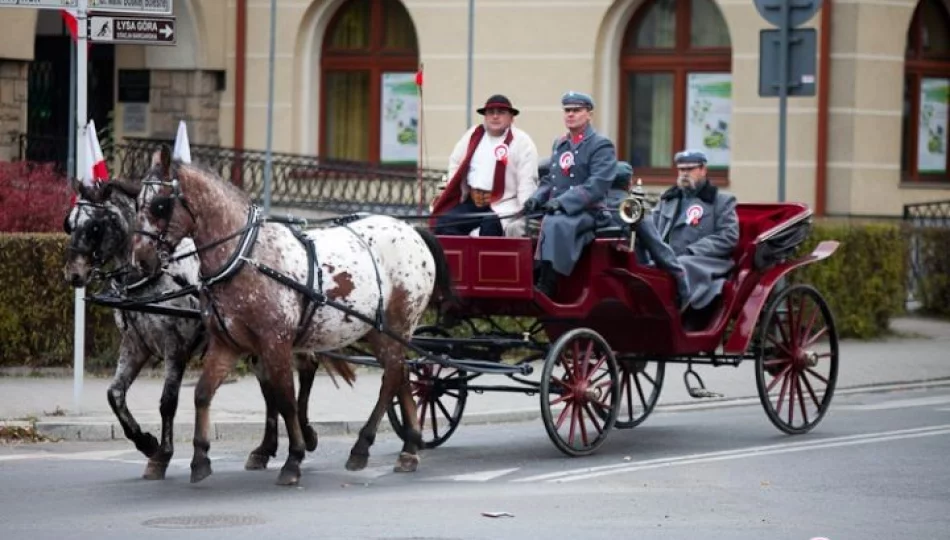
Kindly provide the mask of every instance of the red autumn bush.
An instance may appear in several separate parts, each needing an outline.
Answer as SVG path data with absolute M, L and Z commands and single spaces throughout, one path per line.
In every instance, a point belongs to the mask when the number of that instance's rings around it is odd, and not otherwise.
M 22 162 L 0 162 L 0 232 L 62 232 L 62 223 L 71 203 L 72 192 L 64 175 L 57 172 L 53 164 Z

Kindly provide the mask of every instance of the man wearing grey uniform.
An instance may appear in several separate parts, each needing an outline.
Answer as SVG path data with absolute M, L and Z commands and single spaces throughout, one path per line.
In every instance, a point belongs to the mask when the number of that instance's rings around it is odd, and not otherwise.
M 557 275 L 570 275 L 585 246 L 593 240 L 598 217 L 602 214 L 604 199 L 614 180 L 617 160 L 614 144 L 606 137 L 596 132 L 590 124 L 591 114 L 595 104 L 590 96 L 579 92 L 567 92 L 561 99 L 567 134 L 558 138 L 553 145 L 550 163 L 550 173 L 541 179 L 539 187 L 524 205 L 524 214 L 529 215 L 542 211 L 547 215 L 542 219 L 535 258 L 538 262 L 538 291 L 550 297 L 554 297 Z

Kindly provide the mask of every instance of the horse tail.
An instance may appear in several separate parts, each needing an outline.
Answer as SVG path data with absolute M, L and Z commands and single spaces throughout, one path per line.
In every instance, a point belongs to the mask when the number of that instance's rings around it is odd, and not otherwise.
M 317 363 L 325 368 L 330 376 L 334 384 L 338 387 L 334 375 L 339 375 L 348 385 L 352 387 L 357 377 L 356 373 L 351 364 L 344 360 L 330 357 L 318 354 L 316 358 Z
M 430 305 L 444 303 L 456 303 L 458 299 L 453 285 L 449 265 L 443 249 L 436 236 L 426 228 L 422 227 L 415 227 L 415 229 L 429 249 L 434 259 L 436 275 L 434 293 Z

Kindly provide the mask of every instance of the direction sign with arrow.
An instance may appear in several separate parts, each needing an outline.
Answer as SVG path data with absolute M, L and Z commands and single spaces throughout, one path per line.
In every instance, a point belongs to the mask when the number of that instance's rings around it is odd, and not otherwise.
M 155 45 L 175 45 L 176 41 L 175 28 L 176 21 L 174 17 L 134 17 L 93 15 L 89 19 L 88 34 L 90 41 L 102 43 L 121 43 Z

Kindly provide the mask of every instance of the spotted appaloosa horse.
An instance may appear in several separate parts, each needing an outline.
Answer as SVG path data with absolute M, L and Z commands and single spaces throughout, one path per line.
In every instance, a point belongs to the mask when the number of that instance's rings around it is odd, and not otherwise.
M 173 420 L 177 410 L 182 378 L 188 359 L 199 352 L 206 339 L 203 325 L 199 319 L 140 311 L 116 309 L 114 314 L 121 338 L 116 372 L 107 394 L 108 401 L 125 434 L 149 460 L 143 475 L 145 479 L 163 479 L 174 452 Z M 147 298 L 180 290 L 198 282 L 198 260 L 195 254 L 177 259 L 160 273 L 150 276 L 143 276 L 130 265 L 132 232 L 135 221 L 138 186 L 128 182 L 114 181 L 87 187 L 77 182 L 72 185 L 78 200 L 64 220 L 64 231 L 70 234 L 64 271 L 65 280 L 74 287 L 86 287 L 95 276 L 107 277 L 109 294 L 121 298 Z M 143 431 L 127 407 L 126 394 L 143 368 L 151 359 L 164 359 L 165 379 L 160 405 L 162 420 L 161 444 L 152 434 Z M 306 406 L 317 366 L 311 354 L 298 354 L 297 359 L 301 382 L 301 418 L 308 450 L 315 450 L 317 443 L 316 433 L 308 424 Z M 278 437 L 276 411 L 265 395 L 268 408 L 264 439 L 249 455 L 246 467 L 253 470 L 265 468 L 269 457 L 276 454 Z M 196 293 L 155 304 L 167 308 L 196 309 L 200 306 Z M 338 362 L 342 369 L 337 370 L 337 365 L 328 366 L 350 384 L 355 376 L 347 363 Z M 193 251 L 194 243 L 186 238 L 175 253 L 181 255 Z
M 196 417 L 191 482 L 198 482 L 212 473 L 209 458 L 209 409 L 214 393 L 242 352 L 259 356 L 264 376 L 287 427 L 291 450 L 278 478 L 278 485 L 298 484 L 304 444 L 294 402 L 291 355 L 294 350 L 332 351 L 348 346 L 364 336 L 384 370 L 378 402 L 356 440 L 345 467 L 358 471 L 366 466 L 381 418 L 398 391 L 408 434 L 394 470 L 408 472 L 416 470 L 422 440 L 405 367 L 405 347 L 387 335 L 386 330 L 407 341 L 431 300 L 454 298 L 445 257 L 437 238 L 398 219 L 382 216 L 361 217 L 339 226 L 302 231 L 261 218 L 246 195 L 212 173 L 193 166 L 166 162 L 171 180 L 138 214 L 138 229 L 133 244 L 134 261 L 145 271 L 156 272 L 183 238 L 191 237 L 198 246 L 202 279 L 202 314 L 210 335 L 202 373 L 195 390 Z M 303 284 L 324 296 L 304 294 L 290 283 Z

